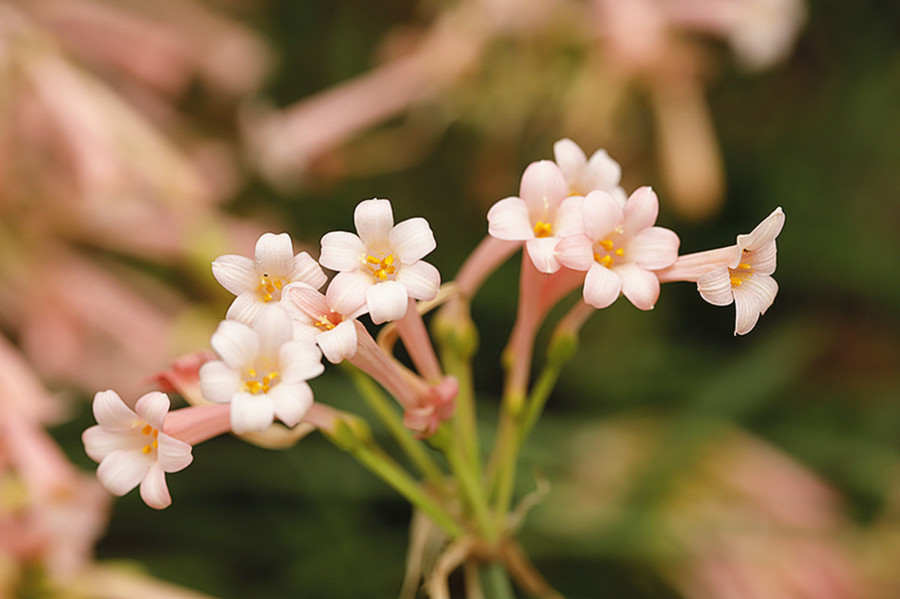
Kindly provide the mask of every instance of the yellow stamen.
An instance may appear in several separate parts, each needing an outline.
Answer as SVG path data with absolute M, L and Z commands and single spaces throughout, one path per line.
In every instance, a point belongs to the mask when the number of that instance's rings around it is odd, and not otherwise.
M 150 435 L 153 431 L 154 430 L 152 426 L 148 424 L 146 424 L 142 429 L 142 434 L 145 435 Z
M 536 237 L 541 238 L 552 236 L 553 232 L 553 227 L 552 223 L 548 223 L 543 221 L 538 221 L 534 227 L 534 233 Z
M 747 263 L 742 262 L 736 267 L 739 269 L 743 269 L 748 270 L 746 269 L 750 269 L 753 267 L 751 265 Z
M 625 253 L 623 248 L 617 248 L 613 251 L 616 256 L 623 257 Z
M 594 253 L 594 260 L 603 266 L 608 267 L 612 264 L 613 258 L 611 255 L 607 254 L 602 255 L 598 253 Z
M 608 239 L 598 241 L 598 244 L 602 246 L 606 251 L 610 251 L 612 250 L 614 246 L 614 242 Z
M 730 279 L 731 284 L 733 287 L 737 287 L 741 286 L 743 282 L 741 278 L 735 276 L 731 276 Z
M 280 294 L 280 290 L 285 286 L 285 281 L 279 277 L 272 276 L 268 273 L 263 273 L 259 281 L 257 292 L 259 294 L 262 301 L 267 303 L 271 301 L 275 298 L 276 292 Z
M 251 394 L 268 393 L 275 384 L 280 376 L 279 371 L 270 371 L 259 379 L 255 369 L 250 369 L 246 372 L 251 379 L 245 380 L 244 389 Z
M 372 276 L 380 281 L 386 281 L 390 275 L 394 275 L 396 271 L 396 267 L 394 266 L 395 258 L 393 254 L 389 254 L 381 259 L 371 255 L 366 255 L 365 262 Z
M 145 445 L 142 449 L 142 453 L 146 455 L 151 453 L 152 449 L 150 445 L 148 444 L 149 445 Z

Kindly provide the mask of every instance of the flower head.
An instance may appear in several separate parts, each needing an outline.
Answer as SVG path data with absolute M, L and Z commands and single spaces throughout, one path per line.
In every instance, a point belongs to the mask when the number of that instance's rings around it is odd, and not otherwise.
M 557 247 L 557 257 L 562 264 L 574 270 L 587 271 L 583 291 L 584 300 L 596 308 L 606 308 L 622 293 L 636 306 L 643 310 L 651 309 L 658 298 L 660 290 L 658 278 L 653 271 L 669 266 L 675 261 L 680 241 L 672 230 L 654 226 L 658 212 L 658 198 L 649 187 L 641 187 L 631 195 L 623 208 L 611 194 L 603 191 L 593 191 L 586 196 L 583 203 L 584 233 L 564 238 Z
M 592 191 L 597 190 L 608 191 L 623 207 L 628 196 L 620 185 L 621 173 L 621 166 L 602 149 L 595 151 L 589 159 L 581 148 L 573 141 L 569 139 L 563 139 L 556 142 L 553 147 L 555 162 L 559 166 L 567 184 L 570 195 L 585 196 Z
M 305 381 L 318 375 L 324 370 L 319 349 L 307 342 L 292 340 L 292 323 L 284 310 L 276 307 L 262 311 L 252 327 L 233 321 L 222 321 L 211 339 L 211 345 L 221 359 L 205 363 L 200 369 L 200 384 L 204 397 L 213 403 L 231 403 L 231 428 L 237 434 L 266 430 L 276 417 L 289 426 L 297 425 L 313 403 L 313 392 Z
M 327 268 L 339 271 L 332 283 L 340 285 L 350 304 L 356 301 L 365 305 L 374 324 L 400 319 L 406 313 L 409 298 L 420 300 L 434 299 L 440 285 L 440 275 L 436 267 L 421 260 L 437 246 L 431 229 L 424 218 L 412 218 L 395 225 L 390 201 L 382 199 L 370 199 L 362 202 L 355 208 L 354 219 L 358 235 L 342 231 L 328 233 L 321 239 L 320 263 Z
M 113 390 L 97 392 L 93 404 L 93 412 L 98 424 L 86 430 L 82 436 L 86 452 L 91 458 L 100 463 L 97 474 L 101 484 L 114 494 L 121 496 L 140 484 L 141 498 L 152 508 L 163 509 L 172 503 L 165 480 L 165 473 L 181 471 L 192 462 L 191 445 L 162 432 L 170 405 L 168 397 L 160 392 L 151 392 L 138 399 L 134 410 L 130 409 Z
M 348 279 L 336 280 L 329 285 L 325 295 L 310 286 L 302 283 L 293 283 L 285 289 L 283 306 L 290 316 L 294 325 L 294 338 L 298 340 L 308 340 L 317 344 L 326 358 L 332 363 L 336 364 L 355 355 L 358 344 L 354 319 L 366 312 L 366 304 L 360 305 L 352 293 L 348 295 L 346 283 Z
M 554 253 L 557 242 L 563 237 L 581 232 L 581 196 L 568 196 L 568 187 L 562 171 L 556 163 L 544 160 L 532 163 L 526 169 L 520 182 L 520 197 L 509 197 L 496 202 L 488 212 L 489 234 L 498 239 L 512 241 L 524 241 L 526 249 L 536 268 L 541 272 L 550 273 L 557 271 L 561 266 Z
M 325 283 L 327 277 L 317 263 L 305 252 L 294 254 L 290 236 L 286 233 L 277 234 L 264 233 L 256 243 L 254 259 L 236 255 L 222 255 L 212 263 L 212 272 L 217 281 L 230 292 L 237 296 L 227 311 L 226 319 L 252 324 L 265 304 L 280 301 L 283 288 L 292 282 L 304 282 L 318 289 Z

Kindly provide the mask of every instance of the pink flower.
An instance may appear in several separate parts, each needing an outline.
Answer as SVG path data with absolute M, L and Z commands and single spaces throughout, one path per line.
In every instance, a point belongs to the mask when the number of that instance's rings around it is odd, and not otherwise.
M 627 195 L 620 185 L 621 173 L 621 166 L 607 154 L 606 150 L 602 149 L 595 151 L 589 159 L 581 148 L 573 141 L 569 139 L 563 139 L 556 142 L 553 146 L 555 161 L 560 168 L 567 184 L 571 195 L 585 196 L 590 192 L 596 190 L 606 191 L 613 195 L 622 206 L 626 203 Z
M 563 237 L 581 232 L 581 196 L 568 196 L 568 186 L 560 167 L 552 161 L 538 161 L 529 165 L 523 174 L 520 185 L 520 196 L 505 198 L 494 204 L 488 212 L 489 234 L 496 239 L 511 241 L 524 241 L 526 249 L 536 268 L 541 272 L 550 273 L 557 271 L 561 266 L 554 253 L 557 242 Z
M 280 301 L 283 288 L 292 282 L 305 282 L 318 289 L 326 282 L 327 277 L 317 263 L 305 252 L 294 254 L 290 236 L 286 233 L 276 234 L 264 233 L 255 244 L 255 259 L 237 255 L 226 255 L 218 257 L 212 264 L 212 272 L 217 281 L 230 292 L 237 296 L 227 311 L 226 319 L 252 324 L 265 304 Z
M 93 404 L 93 411 L 98 424 L 86 430 L 82 436 L 86 452 L 91 458 L 100 463 L 97 474 L 102 485 L 115 495 L 121 496 L 140 484 L 140 495 L 147 505 L 161 510 L 172 503 L 165 480 L 165 473 L 181 471 L 192 462 L 191 445 L 162 432 L 170 405 L 168 397 L 161 392 L 151 392 L 138 399 L 133 412 L 114 391 L 109 390 L 96 393 Z
M 365 304 L 373 322 L 377 324 L 402 318 L 406 312 L 409 298 L 420 300 L 429 300 L 435 297 L 440 286 L 440 275 L 436 268 L 421 260 L 437 246 L 429 224 L 422 218 L 411 218 L 394 226 L 391 202 L 383 199 L 370 199 L 362 202 L 355 208 L 354 219 L 358 235 L 342 231 L 328 233 L 322 238 L 320 261 L 323 266 L 340 272 L 331 283 L 340 285 L 349 295 L 348 304 L 357 301 Z
M 290 316 L 294 325 L 294 338 L 300 341 L 307 340 L 317 344 L 326 358 L 332 363 L 336 364 L 356 354 L 358 343 L 354 320 L 366 310 L 365 304 L 360 305 L 346 284 L 354 281 L 346 278 L 331 283 L 324 295 L 312 287 L 302 283 L 295 283 L 285 288 L 283 306 Z
M 583 291 L 584 300 L 596 308 L 606 308 L 622 293 L 637 307 L 643 310 L 652 309 L 660 293 L 659 281 L 654 271 L 669 266 L 675 261 L 680 241 L 672 230 L 654 226 L 658 212 L 658 198 L 649 187 L 642 187 L 630 195 L 623 209 L 611 194 L 603 191 L 592 191 L 583 200 L 584 234 L 567 237 L 560 242 L 557 248 L 558 259 L 564 266 L 576 270 L 587 271 Z

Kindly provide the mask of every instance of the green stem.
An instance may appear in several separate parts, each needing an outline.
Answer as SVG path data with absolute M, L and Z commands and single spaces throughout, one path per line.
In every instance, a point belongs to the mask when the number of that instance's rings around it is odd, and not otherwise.
M 481 567 L 481 579 L 483 586 L 485 599 L 515 599 L 515 595 L 513 591 L 508 573 L 502 562 L 492 562 Z
M 432 443 L 444 452 L 462 492 L 465 500 L 475 518 L 475 522 L 482 536 L 489 540 L 493 540 L 489 506 L 482 485 L 473 468 L 464 457 L 459 446 L 445 428 L 441 428 L 431 439 Z

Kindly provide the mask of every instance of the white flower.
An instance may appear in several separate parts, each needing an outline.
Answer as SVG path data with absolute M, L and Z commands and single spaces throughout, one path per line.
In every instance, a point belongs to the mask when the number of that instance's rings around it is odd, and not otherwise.
M 98 392 L 94 397 L 93 412 L 98 424 L 87 429 L 82 436 L 86 452 L 91 458 L 100 463 L 97 474 L 101 484 L 113 494 L 121 496 L 140 484 L 140 494 L 145 503 L 151 507 L 161 510 L 172 503 L 165 480 L 165 473 L 181 471 L 192 462 L 191 446 L 162 432 L 170 405 L 168 397 L 162 392 L 151 392 L 138 399 L 133 412 L 113 390 Z
M 360 295 L 343 283 L 347 282 L 352 283 L 350 279 L 336 280 L 329 285 L 325 295 L 308 285 L 301 283 L 295 283 L 285 288 L 283 306 L 291 317 L 294 324 L 294 337 L 298 340 L 308 340 L 317 344 L 327 359 L 332 363 L 336 364 L 356 354 L 358 343 L 354 319 L 367 311 L 365 304 L 359 305 L 357 299 Z
M 582 232 L 581 196 L 568 196 L 567 185 L 561 170 L 554 162 L 545 160 L 532 163 L 525 169 L 520 184 L 520 196 L 502 199 L 491 207 L 487 216 L 489 223 L 488 232 L 494 238 L 511 241 L 524 241 L 529 256 L 537 269 L 545 274 L 559 271 L 560 265 L 554 253 L 556 245 L 562 237 Z
M 313 403 L 313 392 L 305 381 L 320 374 L 323 370 L 320 351 L 312 344 L 292 340 L 292 326 L 289 316 L 280 307 L 272 307 L 261 312 L 252 327 L 238 322 L 226 320 L 220 323 L 211 340 L 211 345 L 222 359 L 205 363 L 200 369 L 200 382 L 203 396 L 214 403 L 231 403 L 231 427 L 237 434 L 268 429 L 276 417 L 289 426 L 297 425 Z
M 327 233 L 321 240 L 320 263 L 327 268 L 339 271 L 332 284 L 337 282 L 352 294 L 348 303 L 358 300 L 360 304 L 364 302 L 374 324 L 400 319 L 407 311 L 409 298 L 420 300 L 429 300 L 435 297 L 440 286 L 440 275 L 436 268 L 421 260 L 437 246 L 433 234 L 426 220 L 422 218 L 411 218 L 394 226 L 390 201 L 382 199 L 370 199 L 362 202 L 355 208 L 354 219 L 358 235 L 342 231 Z
M 304 282 L 318 289 L 325 283 L 327 277 L 317 263 L 305 252 L 294 255 L 290 236 L 285 233 L 278 234 L 264 233 L 255 245 L 255 259 L 236 255 L 222 255 L 212 263 L 212 272 L 217 281 L 230 292 L 237 296 L 227 311 L 226 319 L 252 324 L 265 304 L 280 301 L 283 288 L 292 282 Z
M 602 149 L 595 151 L 589 159 L 581 148 L 573 141 L 569 139 L 563 139 L 556 142 L 553 146 L 555 161 L 560 168 L 567 184 L 570 195 L 585 196 L 592 191 L 601 190 L 610 193 L 623 207 L 628 195 L 620 185 L 621 173 L 621 168 L 618 162 L 611 158 L 606 151 Z

